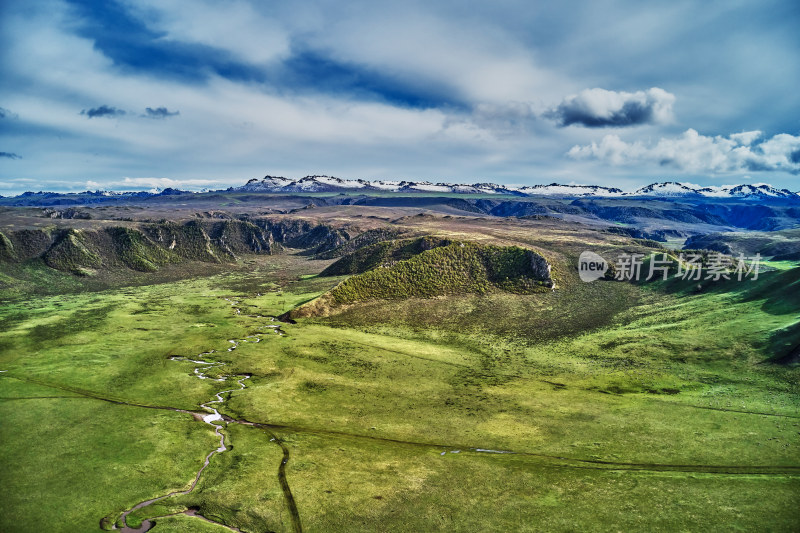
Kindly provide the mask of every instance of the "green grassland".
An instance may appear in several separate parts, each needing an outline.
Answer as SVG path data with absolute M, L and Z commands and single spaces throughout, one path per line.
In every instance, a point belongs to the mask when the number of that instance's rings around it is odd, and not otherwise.
M 353 301 L 331 315 L 281 324 L 279 336 L 269 318 L 303 305 L 338 285 L 344 277 L 314 276 L 329 264 L 299 256 L 263 259 L 231 273 L 174 282 L 34 298 L 16 297 L 0 307 L 0 406 L 1 416 L 0 531 L 99 531 L 140 501 L 188 488 L 207 453 L 218 445 L 212 427 L 191 416 L 217 392 L 237 388 L 233 377 L 221 382 L 197 379 L 192 362 L 169 360 L 174 356 L 209 359 L 226 363 L 207 371 L 208 377 L 249 374 L 245 389 L 225 394 L 220 411 L 231 420 L 223 429 L 229 450 L 213 457 L 193 492 L 161 501 L 130 514 L 128 524 L 155 516 L 157 532 L 227 530 L 179 512 L 192 508 L 215 521 L 250 531 L 297 531 L 278 472 L 285 457 L 285 475 L 304 531 L 597 531 L 798 530 L 800 516 L 800 368 L 770 362 L 796 345 L 800 306 L 797 265 L 785 264 L 753 281 L 702 287 L 672 282 L 639 285 L 604 281 L 583 285 L 565 268 L 572 254 L 567 248 L 559 262 L 560 289 L 531 295 L 498 290 L 482 294 L 440 294 L 435 298 Z M 229 340 L 244 340 L 231 352 Z
M 2 469 L 2 512 L 0 516 L 0 529 L 7 531 L 98 531 L 100 520 L 111 510 L 124 507 L 152 492 L 168 491 L 186 484 L 188 471 L 199 468 L 207 451 L 214 445 L 213 435 L 188 415 L 167 411 L 157 411 L 99 401 L 64 390 L 3 377 L 0 413 L 3 420 L 0 442 Z

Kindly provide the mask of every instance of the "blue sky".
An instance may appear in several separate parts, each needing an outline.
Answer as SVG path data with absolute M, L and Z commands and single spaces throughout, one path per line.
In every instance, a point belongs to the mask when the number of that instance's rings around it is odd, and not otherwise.
M 708 185 L 763 182 L 800 191 L 800 4 L 796 0 L 635 2 L 631 1 L 493 2 L 435 1 L 403 3 L 314 1 L 300 3 L 233 0 L 7 0 L 0 4 L 0 196 L 29 190 L 144 189 L 170 186 L 191 189 L 227 187 L 267 174 L 298 177 L 326 173 L 344 178 L 425 180 L 456 182 L 491 181 L 504 184 L 585 183 L 631 188 L 656 181 L 673 180 Z

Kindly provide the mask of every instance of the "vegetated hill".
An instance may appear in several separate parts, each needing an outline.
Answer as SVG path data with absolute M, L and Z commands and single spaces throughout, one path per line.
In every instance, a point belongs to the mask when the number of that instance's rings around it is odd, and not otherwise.
M 773 269 L 760 272 L 757 278 L 749 277 L 741 282 L 735 275 L 727 279 L 697 281 L 672 276 L 666 281 L 657 280 L 652 284 L 663 292 L 683 297 L 698 298 L 709 298 L 720 302 L 719 297 L 724 297 L 726 304 L 743 305 L 735 316 L 739 319 L 750 311 L 756 309 L 761 313 L 767 312 L 771 317 L 788 319 L 789 323 L 764 331 L 768 333 L 763 339 L 747 339 L 757 345 L 769 356 L 764 362 L 791 365 L 800 363 L 800 267 L 785 269 Z
M 321 276 L 332 276 L 354 274 L 359 274 L 378 267 L 388 267 L 400 261 L 409 259 L 425 251 L 452 244 L 452 240 L 430 236 L 413 239 L 391 240 L 383 241 L 357 249 L 341 258 L 321 272 Z
M 192 220 L 182 223 L 166 221 L 125 226 L 103 226 L 87 229 L 53 227 L 0 232 L 0 262 L 21 264 L 32 261 L 41 261 L 50 268 L 82 276 L 94 274 L 98 269 L 111 269 L 126 268 L 142 272 L 154 272 L 167 263 L 176 263 L 186 260 L 217 263 L 234 260 L 240 254 L 274 254 L 283 251 L 283 245 L 308 249 L 310 253 L 334 249 L 347 242 L 349 236 L 341 230 L 325 225 L 299 220 L 247 219 L 243 220 Z
M 685 244 L 685 248 L 698 249 L 707 249 L 734 255 L 743 254 L 749 256 L 759 254 L 764 257 L 772 257 L 777 260 L 800 260 L 800 229 L 772 232 L 732 233 L 715 233 L 695 236 L 688 239 Z
M 49 250 L 43 255 L 44 262 L 49 266 L 56 269 L 75 273 L 81 275 L 89 275 L 93 269 L 98 268 L 104 263 L 94 245 L 88 242 L 83 232 L 73 230 L 69 230 L 62 234 Z
M 304 254 L 311 255 L 327 252 L 341 246 L 349 240 L 349 236 L 345 231 L 324 225 L 320 225 L 313 228 L 309 231 L 299 236 L 287 241 L 287 244 L 292 247 L 305 249 Z
M 375 244 L 341 259 L 337 270 L 368 270 L 347 279 L 321 297 L 287 314 L 291 318 L 328 315 L 332 307 L 354 302 L 377 299 L 401 299 L 411 297 L 428 298 L 450 294 L 481 293 L 499 290 L 525 294 L 545 291 L 554 286 L 549 263 L 539 254 L 521 247 L 484 245 L 468 242 L 446 242 L 442 239 L 424 238 Z M 384 258 L 391 260 L 387 266 L 382 266 Z
M 378 228 L 366 231 L 356 236 L 344 244 L 331 250 L 320 252 L 316 254 L 316 259 L 332 259 L 349 254 L 361 248 L 380 242 L 397 238 L 401 234 L 400 230 L 389 228 Z
M 120 260 L 130 269 L 145 272 L 157 271 L 160 266 L 169 262 L 176 262 L 180 259 L 176 254 L 155 244 L 140 231 L 125 227 L 106 228 L 106 232 L 111 238 L 115 255 Z
M 786 271 L 774 273 L 769 273 L 763 277 L 762 283 L 758 284 L 744 295 L 746 299 L 753 301 L 763 301 L 760 308 L 777 315 L 792 316 L 796 318 L 795 322 L 787 327 L 774 330 L 766 348 L 766 352 L 774 354 L 770 361 L 778 364 L 793 365 L 800 363 L 800 268 L 793 268 Z
M 30 261 L 42 260 L 48 267 L 77 275 L 93 275 L 97 269 L 127 268 L 142 272 L 152 272 L 158 270 L 163 264 L 179 262 L 183 259 L 213 260 L 220 261 L 215 254 L 212 258 L 204 257 L 194 257 L 187 254 L 182 255 L 169 247 L 160 245 L 138 229 L 126 227 L 108 227 L 96 230 L 51 228 L 40 230 L 26 230 L 10 233 L 4 237 L 9 244 L 14 255 L 5 257 L 6 262 L 24 263 Z

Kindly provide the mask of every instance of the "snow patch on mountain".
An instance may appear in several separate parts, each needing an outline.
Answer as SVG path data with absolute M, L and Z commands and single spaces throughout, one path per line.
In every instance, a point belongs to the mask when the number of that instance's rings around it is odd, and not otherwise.
M 262 179 L 251 179 L 245 185 L 228 189 L 233 192 L 291 193 L 308 192 L 379 191 L 405 193 L 443 193 L 570 197 L 601 197 L 605 198 L 626 197 L 683 198 L 759 198 L 800 199 L 800 194 L 784 189 L 778 189 L 764 183 L 703 187 L 689 183 L 669 181 L 651 184 L 632 191 L 594 185 L 568 185 L 555 183 L 520 187 L 501 185 L 490 183 L 463 184 L 385 180 L 343 179 L 331 176 L 313 175 L 296 180 L 284 177 L 267 176 Z

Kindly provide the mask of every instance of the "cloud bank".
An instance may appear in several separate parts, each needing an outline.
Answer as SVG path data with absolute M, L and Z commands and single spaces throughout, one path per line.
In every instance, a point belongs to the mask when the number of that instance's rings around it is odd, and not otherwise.
M 670 122 L 673 116 L 672 107 L 675 100 L 674 95 L 660 88 L 655 87 L 644 91 L 638 91 L 634 93 L 612 91 L 600 88 L 587 89 L 566 98 L 555 108 L 546 115 L 555 120 L 562 126 L 579 125 L 592 128 L 635 126 L 645 124 L 661 124 Z
M 639 141 L 626 142 L 616 135 L 607 135 L 599 142 L 593 142 L 588 145 L 575 145 L 568 151 L 568 156 L 574 159 L 596 159 L 618 166 L 630 166 L 645 163 L 652 163 L 689 172 L 712 173 L 767 171 L 783 171 L 795 174 L 800 173 L 800 137 L 781 133 L 765 140 L 761 131 L 752 131 L 722 136 L 704 136 L 693 129 L 689 129 L 681 135 L 673 138 L 660 138 L 656 144 L 646 144 Z
M 115 190 L 132 190 L 153 189 L 162 190 L 167 188 L 171 188 L 185 190 L 197 190 L 209 188 L 217 185 L 217 181 L 210 179 L 174 179 L 159 177 L 125 177 L 125 179 L 100 182 L 93 180 L 87 180 L 84 187 L 88 190 L 100 190 L 109 188 Z
M 41 0 L 0 2 L 0 64 L 4 65 L 0 94 L 0 146 L 25 158 L 0 167 L 0 187 L 19 178 L 36 180 L 44 187 L 83 186 L 86 180 L 119 182 L 125 175 L 214 180 L 223 187 L 266 173 L 297 175 L 321 173 L 370 178 L 527 184 L 557 181 L 628 187 L 662 177 L 665 165 L 677 168 L 741 168 L 743 174 L 768 173 L 773 185 L 796 187 L 795 167 L 800 154 L 776 134 L 799 135 L 794 88 L 800 85 L 800 69 L 786 69 L 798 56 L 797 8 L 785 0 L 719 3 L 679 2 L 645 7 L 633 0 L 617 0 L 594 7 L 570 0 L 535 9 L 523 0 L 492 4 L 412 0 L 401 3 L 316 0 L 301 3 L 246 0 Z M 712 139 L 707 159 L 668 153 L 667 140 L 676 142 L 689 127 Z M 693 176 L 694 181 L 712 186 L 715 176 Z M 606 133 L 618 133 L 617 143 L 600 138 Z M 761 129 L 765 135 L 728 133 Z

